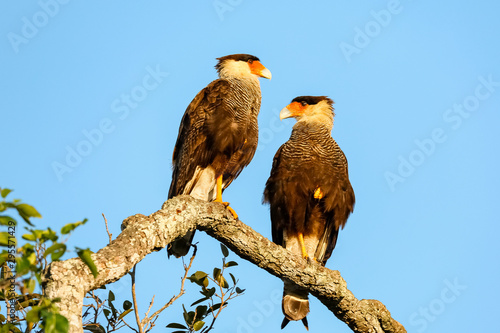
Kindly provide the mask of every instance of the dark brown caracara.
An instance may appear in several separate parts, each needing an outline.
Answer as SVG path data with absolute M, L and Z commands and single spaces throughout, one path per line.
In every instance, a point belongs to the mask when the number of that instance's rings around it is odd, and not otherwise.
M 311 258 L 324 265 L 331 255 L 336 243 L 339 229 L 344 227 L 348 217 L 354 208 L 355 196 L 348 177 L 348 167 L 346 157 L 331 135 L 334 119 L 333 101 L 325 96 L 302 96 L 296 98 L 280 112 L 280 119 L 293 117 L 297 120 L 289 140 L 278 149 L 273 161 L 272 170 L 264 191 L 264 202 L 269 203 L 272 223 L 272 237 L 274 242 L 297 254 L 301 254 L 305 258 Z M 302 320 L 306 328 L 308 327 L 306 315 L 309 311 L 308 293 L 285 279 L 282 307 L 285 318 L 282 324 L 283 329 L 290 320 Z
M 259 77 L 271 79 L 271 72 L 263 66 L 257 57 L 245 54 L 235 54 L 219 58 L 215 67 L 220 77 L 200 91 L 188 106 L 181 121 L 178 136 L 173 155 L 173 174 L 168 199 L 185 193 L 201 200 L 222 202 L 222 193 L 251 161 L 257 148 L 258 138 L 258 125 L 257 118 L 261 103 L 261 95 Z M 168 245 L 168 254 L 178 257 L 186 255 L 195 232 L 191 232 Z

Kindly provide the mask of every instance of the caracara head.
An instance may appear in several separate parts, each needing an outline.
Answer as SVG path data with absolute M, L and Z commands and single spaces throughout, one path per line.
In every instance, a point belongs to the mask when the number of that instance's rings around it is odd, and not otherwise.
M 271 72 L 267 68 L 263 66 L 258 58 L 254 56 L 246 54 L 232 54 L 234 55 L 229 55 L 216 59 L 219 61 L 215 67 L 221 78 L 232 78 L 236 77 L 243 78 L 252 78 L 256 79 L 259 77 L 263 77 L 269 79 L 272 77 Z
M 333 127 L 334 110 L 333 105 L 334 101 L 325 96 L 301 96 L 294 98 L 290 104 L 281 110 L 280 115 L 280 120 L 293 117 L 297 120 L 297 122 L 303 121 L 319 123 L 323 124 L 331 128 Z

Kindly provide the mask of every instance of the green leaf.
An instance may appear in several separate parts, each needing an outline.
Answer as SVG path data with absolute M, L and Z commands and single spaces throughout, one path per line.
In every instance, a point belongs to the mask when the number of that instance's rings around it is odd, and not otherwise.
M 229 289 L 229 285 L 225 278 L 221 275 L 219 278 L 218 282 L 219 282 L 222 287 L 227 289 L 228 287 Z
M 30 253 L 25 256 L 28 261 L 30 264 L 31 265 L 36 265 L 37 259 L 35 252 L 32 252 Z
M 111 312 L 109 312 L 111 311 L 107 309 L 103 309 L 103 313 L 105 314 L 105 317 L 108 317 Z
M 67 333 L 69 330 L 69 322 L 67 318 L 59 314 L 56 314 L 56 324 L 57 332 L 63 333 Z
M 219 276 L 220 276 L 221 270 L 218 268 L 214 268 L 213 273 L 213 278 L 216 280 L 218 280 Z
M 209 299 L 209 297 L 204 297 L 200 299 L 199 299 L 190 305 L 193 306 L 200 303 L 205 301 Z
M 200 320 L 205 317 L 206 314 L 208 309 L 208 306 L 204 305 L 200 305 L 196 307 L 196 315 L 197 313 L 196 319 Z
M 85 330 L 87 330 L 93 333 L 106 333 L 106 331 L 103 326 L 102 326 L 99 324 L 92 323 L 83 326 Z
M 15 237 L 13 237 L 7 232 L 0 232 L 0 246 L 6 246 L 13 245 L 17 244 L 14 242 L 16 241 Z M 9 245 L 9 241 L 10 239 L 10 243 Z
M 0 216 L 0 225 L 13 226 L 17 225 L 17 221 L 11 217 L 9 216 Z
M 207 314 L 209 314 L 209 313 L 217 311 L 220 308 L 221 304 L 222 303 L 216 303 L 218 304 L 214 304 L 208 311 Z
M 215 294 L 216 289 L 217 288 L 213 287 L 209 289 L 207 289 L 206 297 L 210 298 L 211 297 Z
M 183 313 L 184 319 L 187 325 L 189 326 L 193 322 L 194 316 L 195 315 L 194 311 L 188 311 L 190 312 L 185 312 Z
M 21 330 L 13 324 L 9 323 L 0 326 L 0 332 L 5 333 L 21 333 Z
M 167 325 L 166 328 L 173 328 L 184 329 L 188 329 L 187 327 L 181 324 L 177 323 L 171 323 Z
M 47 249 L 44 254 L 44 257 L 47 257 L 50 253 L 52 261 L 56 261 L 59 260 L 66 251 L 67 248 L 65 244 L 61 243 L 54 243 L 53 245 L 48 248 Z
M 57 241 L 58 237 L 54 231 L 49 228 L 47 230 L 43 230 L 41 233 L 41 237 L 42 241 L 46 241 L 49 240 L 53 242 Z
M 111 302 L 115 300 L 115 296 L 113 292 L 110 290 L 108 294 L 108 302 Z
M 236 287 L 236 292 L 239 294 L 243 293 L 246 289 L 241 289 L 238 287 Z
M 31 217 L 40 218 L 42 217 L 40 213 L 32 206 L 24 203 L 15 206 L 19 214 L 27 223 L 31 224 L 29 220 Z
M 88 248 L 86 249 L 81 249 L 77 248 L 77 253 L 81 260 L 88 266 L 92 273 L 95 279 L 95 277 L 99 274 L 96 266 L 92 258 L 91 257 L 92 252 Z
M 117 320 L 119 321 L 123 318 L 129 313 L 134 310 L 131 308 L 130 308 L 120 314 Z
M 9 253 L 7 251 L 3 250 L 0 254 L 0 265 L 2 268 L 2 270 L 4 266 L 3 265 L 7 260 L 8 258 L 9 260 Z
M 83 225 L 89 220 L 85 219 L 83 220 L 78 222 L 72 223 L 67 224 L 61 228 L 61 234 L 67 234 L 74 230 L 76 228 L 81 225 Z
M 196 271 L 198 272 L 194 273 L 195 278 L 198 280 L 200 280 L 207 276 L 208 274 L 202 271 Z
M 132 303 L 130 301 L 126 300 L 125 300 L 123 304 L 123 308 L 124 310 L 128 310 L 128 309 L 132 308 Z
M 193 330 L 195 331 L 199 331 L 204 326 L 205 322 L 203 321 L 197 321 L 193 326 Z
M 237 281 L 234 276 L 233 274 L 229 273 L 230 276 L 233 282 L 233 285 L 236 285 Z
M 26 234 L 22 235 L 22 238 L 28 241 L 36 241 L 37 238 L 36 237 L 33 233 L 31 234 Z
M 6 198 L 7 195 L 12 192 L 12 190 L 7 188 L 3 188 L 5 189 L 1 189 L 0 193 L 2 198 Z
M 43 311 L 42 317 L 44 326 L 44 332 L 47 333 L 67 333 L 69 329 L 69 323 L 67 319 L 63 316 L 59 314 L 55 314 Z
M 238 263 L 234 261 L 230 261 L 226 263 L 225 263 L 224 267 L 228 268 L 229 267 L 237 266 L 238 264 Z
M 39 306 L 33 306 L 31 310 L 26 314 L 26 320 L 29 322 L 33 323 L 37 323 L 40 319 L 40 313 L 41 307 Z
M 16 259 L 16 271 L 19 276 L 23 275 L 29 272 L 30 268 L 30 261 L 25 257 L 19 257 L 17 258 Z
M 36 280 L 34 279 L 27 279 L 27 281 L 25 281 L 25 285 L 29 291 L 30 295 L 31 294 L 33 293 L 36 286 Z
M 221 243 L 221 245 L 220 243 L 222 253 L 224 257 L 228 257 L 229 253 L 229 251 L 225 245 Z

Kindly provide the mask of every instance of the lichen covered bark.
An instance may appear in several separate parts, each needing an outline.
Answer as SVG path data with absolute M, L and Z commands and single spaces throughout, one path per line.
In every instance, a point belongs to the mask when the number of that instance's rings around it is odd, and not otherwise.
M 70 332 L 82 332 L 82 315 L 83 297 L 87 292 L 119 279 L 129 271 L 149 253 L 162 249 L 175 239 L 196 228 L 205 232 L 223 243 L 239 256 L 251 262 L 277 277 L 289 280 L 306 289 L 355 332 L 406 332 L 403 326 L 393 319 L 383 304 L 375 300 L 358 300 L 347 288 L 346 283 L 338 271 L 332 271 L 316 263 L 307 261 L 290 253 L 283 248 L 273 243 L 240 221 L 235 221 L 231 214 L 220 203 L 209 203 L 186 196 L 179 196 L 167 201 L 160 210 L 148 216 L 138 214 L 125 219 L 122 224 L 122 233 L 107 246 L 91 255 L 100 273 L 95 279 L 83 262 L 78 258 L 53 263 L 48 267 L 44 276 L 44 294 L 50 298 L 61 297 L 60 310 L 70 321 Z

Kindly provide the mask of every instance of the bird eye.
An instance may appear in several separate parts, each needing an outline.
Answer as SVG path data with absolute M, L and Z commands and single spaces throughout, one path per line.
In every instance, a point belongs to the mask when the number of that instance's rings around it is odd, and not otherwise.
M 307 102 L 303 101 L 301 103 L 302 106 L 306 106 L 307 104 Z
M 251 60 L 250 58 L 248 61 L 249 64 L 252 64 L 253 62 L 252 58 Z

